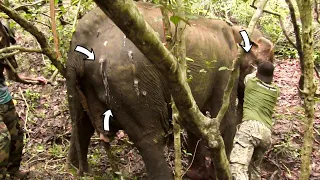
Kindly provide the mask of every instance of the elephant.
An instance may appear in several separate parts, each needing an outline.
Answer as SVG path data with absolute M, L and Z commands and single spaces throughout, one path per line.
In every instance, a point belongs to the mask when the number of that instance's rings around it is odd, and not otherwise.
M 267 61 L 274 62 L 274 45 L 270 41 L 263 37 L 263 34 L 259 30 L 255 29 L 254 30 L 250 40 L 254 43 L 253 46 L 259 45 L 259 48 L 253 48 L 252 50 L 255 57 L 250 56 L 246 56 L 242 59 L 242 63 L 240 65 L 240 72 L 237 86 L 233 88 L 237 88 L 237 93 L 236 114 L 236 118 L 233 117 L 233 125 L 237 125 L 241 123 L 243 114 L 244 92 L 245 87 L 244 82 L 245 76 L 253 71 L 251 64 L 257 64 L 262 61 L 266 60 Z M 212 171 L 213 165 L 211 157 L 210 159 L 211 154 L 209 150 L 205 148 L 205 144 L 200 142 L 197 147 L 197 151 L 196 155 L 193 160 L 193 163 L 190 169 L 186 174 L 190 179 L 203 180 L 215 179 L 215 173 L 216 172 Z M 226 150 L 227 156 L 229 157 L 232 147 L 232 140 L 234 136 L 235 131 L 234 126 L 228 126 L 232 128 L 231 129 L 229 139 L 225 138 Z M 242 39 L 239 32 L 242 30 L 247 30 L 241 26 L 231 26 L 236 44 L 237 43 L 241 43 Z M 189 138 L 188 140 L 189 150 L 190 148 L 193 153 L 199 138 L 195 137 L 192 133 L 188 133 Z M 221 104 L 220 102 L 219 106 L 220 108 Z M 223 121 L 226 121 L 225 117 Z
M 172 173 L 167 164 L 163 152 L 171 126 L 171 119 L 172 113 L 170 88 L 164 76 L 160 72 L 139 50 L 111 20 L 99 8 L 95 8 L 79 20 L 71 41 L 70 49 L 68 53 L 66 81 L 69 106 L 71 118 L 73 125 L 68 158 L 68 163 L 78 167 L 83 167 L 83 171 L 90 171 L 87 159 L 88 148 L 91 137 L 95 130 L 107 145 L 109 139 L 120 129 L 124 130 L 141 154 L 146 167 L 148 179 L 157 180 L 163 180 L 173 179 Z M 219 71 L 219 67 L 231 67 L 233 61 L 237 55 L 237 45 L 236 38 L 241 35 L 224 21 L 199 17 L 198 19 L 189 21 L 190 26 L 186 26 L 186 54 L 188 58 L 187 67 L 188 82 L 197 105 L 203 113 L 207 112 L 212 116 L 216 116 L 221 106 L 223 94 L 230 74 L 229 70 Z M 227 151 L 231 151 L 233 138 L 236 128 L 236 106 L 237 88 L 233 88 L 229 108 L 221 124 L 220 130 L 224 139 Z M 150 3 L 136 2 L 137 6 L 147 22 L 159 36 L 160 40 L 165 43 L 164 29 L 161 18 L 161 10 Z M 261 46 L 272 42 L 260 36 L 257 42 L 253 42 L 253 46 L 250 52 L 245 54 L 242 67 L 246 67 L 242 72 L 250 72 L 250 64 L 257 60 L 260 52 L 265 51 L 272 52 L 273 45 L 266 48 Z M 88 57 L 75 51 L 76 46 L 81 46 L 94 51 L 94 60 L 84 60 Z M 110 131 L 105 131 L 103 127 L 103 115 L 107 110 L 111 110 L 113 116 L 110 120 Z M 188 130 L 188 140 L 189 152 L 195 152 L 195 143 L 199 138 Z M 200 155 L 195 161 L 192 168 L 202 164 L 204 155 Z M 238 81 L 244 80 L 239 78 L 234 85 L 238 88 Z

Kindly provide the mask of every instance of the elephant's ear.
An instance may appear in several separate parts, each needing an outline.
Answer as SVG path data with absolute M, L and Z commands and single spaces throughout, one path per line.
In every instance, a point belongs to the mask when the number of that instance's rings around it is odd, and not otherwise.
M 256 64 L 258 64 L 262 61 L 267 61 L 274 62 L 274 47 L 273 43 L 269 40 L 263 37 L 261 37 L 254 41 L 252 42 L 252 46 L 253 44 L 251 51 L 252 55 L 255 57 Z

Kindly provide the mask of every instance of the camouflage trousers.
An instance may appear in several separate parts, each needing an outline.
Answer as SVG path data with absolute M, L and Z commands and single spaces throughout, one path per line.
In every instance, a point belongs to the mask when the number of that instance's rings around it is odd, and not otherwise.
M 4 178 L 7 172 L 11 174 L 19 170 L 21 160 L 22 156 L 23 144 L 23 131 L 20 125 L 20 119 L 17 114 L 12 100 L 5 104 L 0 104 L 0 179 Z
M 236 133 L 234 140 L 233 148 L 231 152 L 230 159 L 230 170 L 234 180 L 261 180 L 260 170 L 260 166 L 263 159 L 264 154 L 267 150 L 271 142 L 271 130 L 261 122 L 254 120 L 248 120 L 241 123 L 239 128 Z

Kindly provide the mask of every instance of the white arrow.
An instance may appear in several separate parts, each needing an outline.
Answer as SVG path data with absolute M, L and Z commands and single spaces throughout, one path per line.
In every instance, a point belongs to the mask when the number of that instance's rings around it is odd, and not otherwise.
M 104 123 L 104 129 L 105 131 L 109 131 L 109 119 L 111 115 L 113 117 L 111 110 L 107 110 L 103 115 L 105 115 L 103 125 Z
M 243 31 L 240 31 L 240 35 L 241 35 L 244 42 L 244 46 L 243 47 L 240 43 L 240 45 L 246 52 L 249 52 L 252 46 L 249 39 L 247 32 L 245 30 L 241 30 Z
M 77 45 L 75 49 L 75 51 L 79 52 L 87 56 L 88 57 L 83 60 L 95 60 L 95 55 L 93 49 L 91 49 L 91 52 L 87 49 L 81 46 Z

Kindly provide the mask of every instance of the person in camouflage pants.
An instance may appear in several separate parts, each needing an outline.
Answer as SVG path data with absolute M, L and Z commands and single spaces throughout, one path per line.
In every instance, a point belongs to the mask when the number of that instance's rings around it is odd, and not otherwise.
M 42 77 L 37 78 L 23 77 L 19 75 L 13 73 L 12 69 L 8 65 L 4 60 L 0 60 L 0 179 L 5 179 L 7 174 L 14 177 L 19 179 L 25 177 L 28 172 L 19 170 L 22 157 L 22 151 L 24 146 L 23 141 L 23 132 L 20 119 L 17 113 L 8 88 L 5 82 L 4 69 L 7 72 L 9 79 L 21 82 L 22 79 L 26 83 L 30 80 L 39 84 L 46 84 L 46 80 Z M 0 22 L 0 48 L 8 47 L 10 43 L 14 44 L 15 40 L 12 34 L 9 33 L 9 29 Z M 10 59 L 15 61 L 11 63 L 16 63 L 14 57 Z
M 272 83 L 274 68 L 272 63 L 268 61 L 264 61 L 259 64 L 257 73 L 255 72 L 246 76 L 245 81 L 245 88 L 243 112 L 243 122 L 238 127 L 234 140 L 234 144 L 230 156 L 230 169 L 233 179 L 238 180 L 261 180 L 260 171 L 260 165 L 263 159 L 264 154 L 271 143 L 271 129 L 274 122 L 272 119 L 273 110 L 275 106 L 280 92 L 278 86 Z
M 0 179 L 5 177 L 5 175 L 7 172 L 10 174 L 17 172 L 19 168 L 21 160 L 23 147 L 23 131 L 20 124 L 19 118 L 17 114 L 12 99 L 10 101 L 4 104 L 0 104 Z

